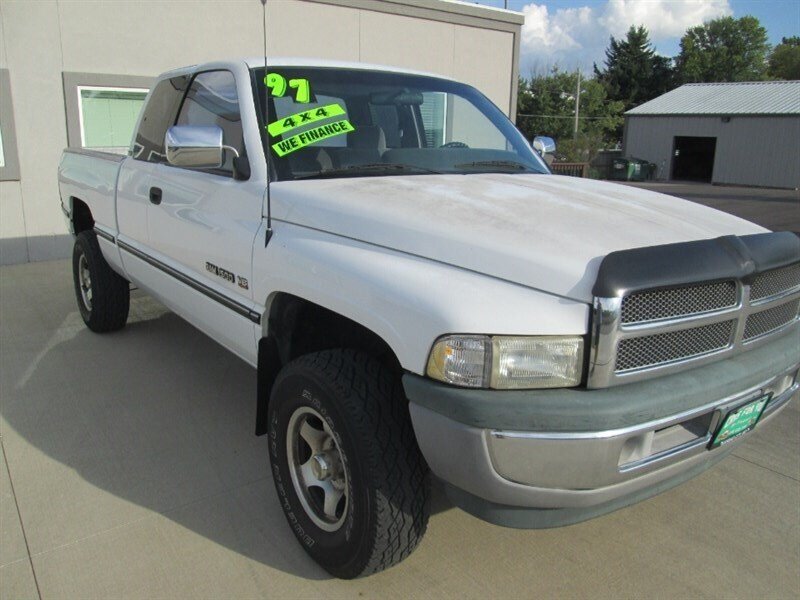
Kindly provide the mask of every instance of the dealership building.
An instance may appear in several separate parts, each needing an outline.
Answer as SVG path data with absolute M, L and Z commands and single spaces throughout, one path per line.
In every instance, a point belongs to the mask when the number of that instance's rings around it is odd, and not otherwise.
M 626 112 L 623 144 L 624 156 L 648 160 L 656 165 L 656 178 L 663 180 L 687 180 L 726 184 L 794 189 L 800 187 L 800 81 L 770 81 L 760 82 L 687 84 Z
M 261 0 L 136 0 L 65 2 L 42 0 L 0 0 L 0 265 L 68 257 L 72 246 L 60 208 L 56 174 L 63 147 L 86 148 L 126 153 L 137 118 L 148 89 L 158 74 L 177 67 L 228 58 L 257 56 L 263 52 L 264 15 Z M 466 3 L 441 0 L 268 0 L 266 14 L 268 54 L 376 63 L 429 72 L 473 84 L 513 118 L 516 104 L 521 26 L 525 18 L 519 13 Z

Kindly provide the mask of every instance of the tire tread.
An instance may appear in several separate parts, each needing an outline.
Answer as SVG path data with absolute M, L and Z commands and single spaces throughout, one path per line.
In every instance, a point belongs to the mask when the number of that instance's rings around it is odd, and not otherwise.
M 407 558 L 419 544 L 426 530 L 430 511 L 430 477 L 428 467 L 418 447 L 400 380 L 378 361 L 359 351 L 346 349 L 325 350 L 298 358 L 293 364 L 316 372 L 336 388 L 336 395 L 359 439 L 371 441 L 364 457 L 368 467 L 369 485 L 375 492 L 376 525 L 372 531 L 371 551 L 353 577 L 365 576 L 388 568 Z
M 92 286 L 93 290 L 92 305 L 88 318 L 81 312 L 87 326 L 93 331 L 99 333 L 109 332 L 118 330 L 125 326 L 128 317 L 130 297 L 130 287 L 128 281 L 115 272 L 108 264 L 102 255 L 96 235 L 93 231 L 82 231 L 76 238 L 73 256 L 73 269 L 77 269 L 76 263 L 78 251 L 85 253 L 92 277 Z M 82 302 L 78 288 L 77 275 L 75 275 L 76 292 L 80 306 Z

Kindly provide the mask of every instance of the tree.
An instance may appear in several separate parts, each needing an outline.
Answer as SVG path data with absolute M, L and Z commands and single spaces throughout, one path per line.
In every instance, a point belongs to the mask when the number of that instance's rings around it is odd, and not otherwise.
M 670 58 L 659 56 L 652 45 L 646 27 L 632 27 L 628 31 L 625 39 L 618 40 L 612 37 L 606 51 L 605 68 L 601 71 L 595 64 L 594 71 L 597 79 L 604 87 L 609 99 L 623 102 L 625 111 L 669 91 L 673 86 L 673 72 Z
M 557 152 L 558 160 L 562 162 L 570 162 L 575 163 L 590 162 L 597 156 L 598 152 L 606 146 L 602 137 L 594 134 L 587 134 L 581 133 L 576 139 L 568 138 L 559 141 L 557 148 Z
M 572 133 L 572 123 L 569 119 L 570 115 L 574 115 L 574 96 L 576 85 L 576 80 L 568 74 L 559 72 L 557 67 L 545 75 L 533 75 L 529 81 L 521 80 L 517 124 L 529 140 L 538 135 L 545 135 L 559 139 Z
M 739 19 L 731 17 L 723 17 L 689 29 L 682 38 L 680 44 L 681 49 L 676 61 L 679 77 L 682 82 L 719 82 L 758 81 L 766 78 L 767 58 L 770 47 L 767 40 L 767 31 L 754 16 L 745 16 Z
M 773 50 L 769 58 L 768 75 L 773 78 L 777 79 L 792 80 L 800 80 L 800 37 L 794 36 L 788 38 L 784 37 L 781 42 Z
M 537 135 L 543 135 L 555 138 L 558 144 L 573 138 L 575 107 L 575 95 L 577 91 L 577 73 L 565 73 L 554 67 L 549 73 L 542 75 L 533 75 L 530 80 L 520 79 L 518 96 L 517 125 L 529 140 Z M 617 131 L 623 121 L 622 115 L 623 102 L 609 100 L 604 87 L 596 79 L 586 79 L 581 82 L 579 132 L 579 138 L 587 137 L 594 141 L 596 151 L 610 141 L 618 141 Z

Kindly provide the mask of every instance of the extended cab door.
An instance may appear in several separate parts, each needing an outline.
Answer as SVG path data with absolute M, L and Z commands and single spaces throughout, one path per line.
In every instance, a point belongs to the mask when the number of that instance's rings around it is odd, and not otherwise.
M 255 311 L 251 288 L 253 243 L 262 221 L 264 183 L 248 178 L 247 149 L 244 139 L 239 98 L 233 73 L 224 69 L 197 73 L 190 83 L 175 121 L 175 125 L 218 126 L 223 129 L 223 143 L 236 149 L 240 157 L 234 166 L 234 153 L 227 151 L 223 167 L 215 169 L 190 169 L 174 167 L 163 161 L 155 167 L 150 179 L 150 196 L 155 199 L 148 204 L 149 241 L 155 259 L 178 271 L 184 282 L 172 283 L 162 295 L 179 301 L 173 309 L 226 346 L 248 360 L 254 352 L 253 327 L 261 321 Z
M 150 255 L 148 223 L 148 208 L 150 204 L 150 179 L 156 165 L 165 161 L 164 139 L 167 128 L 174 123 L 190 78 L 186 75 L 160 80 L 149 95 L 137 127 L 132 150 L 132 158 L 123 162 L 118 178 L 116 199 L 117 207 L 118 238 L 124 269 L 132 281 L 149 289 L 157 282 L 151 264 L 142 258 Z

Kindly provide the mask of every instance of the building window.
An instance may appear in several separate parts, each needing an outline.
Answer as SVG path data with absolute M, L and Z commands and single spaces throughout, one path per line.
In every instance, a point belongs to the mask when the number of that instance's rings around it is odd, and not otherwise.
M 132 139 L 138 118 L 148 92 L 155 81 L 155 77 L 93 73 L 86 73 L 62 72 L 67 123 L 67 140 L 69 148 L 84 148 L 100 151 L 127 154 L 131 146 Z
M 19 165 L 17 152 L 12 101 L 11 97 L 9 73 L 7 69 L 0 69 L 0 181 L 6 181 L 19 180 Z
M 81 140 L 81 147 L 126 155 L 130 145 L 136 123 L 148 90 L 140 88 L 117 88 L 90 86 L 78 86 L 77 90 L 79 105 L 79 113 Z

